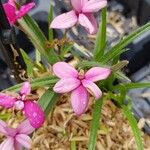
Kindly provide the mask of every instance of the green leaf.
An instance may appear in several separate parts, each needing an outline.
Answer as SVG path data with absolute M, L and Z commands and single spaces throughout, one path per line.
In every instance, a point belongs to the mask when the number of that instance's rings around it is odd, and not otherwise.
M 49 87 L 53 87 L 54 85 L 58 80 L 57 78 L 53 76 L 48 76 L 50 77 L 45 77 L 37 78 L 31 81 L 31 85 L 33 89 L 39 87 L 48 86 Z M 23 83 L 19 83 L 21 84 L 18 84 L 9 88 L 8 88 L 3 91 L 8 91 L 15 92 L 19 91 Z
M 58 61 L 59 60 L 56 54 L 53 50 L 49 49 L 47 49 L 45 45 L 47 41 L 46 37 L 45 36 L 35 21 L 28 15 L 25 16 L 21 19 L 18 20 L 19 25 L 21 29 L 28 37 L 31 41 L 35 47 L 41 54 L 42 55 L 46 58 L 49 63 L 52 64 Z
M 99 30 L 97 35 L 95 47 L 94 52 L 94 58 L 96 61 L 100 61 L 101 58 L 104 54 L 104 52 L 106 44 L 106 24 L 107 18 L 106 20 L 107 14 L 107 9 L 105 8 L 103 8 L 101 12 L 101 19 L 99 27 Z
M 125 60 L 124 60 L 122 61 L 121 61 L 116 64 L 112 66 L 112 70 L 115 72 L 120 70 L 126 66 L 128 65 L 129 61 Z
M 28 77 L 33 77 L 33 72 L 34 64 L 24 50 L 20 49 L 22 55 L 25 63 L 27 67 L 27 73 Z
M 102 57 L 100 61 L 104 63 L 108 63 L 108 61 L 112 60 L 117 56 L 121 54 L 123 49 L 130 43 L 145 32 L 150 30 L 150 22 L 146 24 L 138 29 L 134 32 L 127 36 L 123 39 L 117 44 L 115 46 L 108 50 L 108 52 Z
M 131 81 L 123 72 L 119 71 L 118 71 L 114 73 L 116 78 L 119 80 L 121 80 L 123 82 L 131 82 Z
M 48 115 L 53 108 L 56 103 L 58 99 L 59 95 L 53 92 L 52 89 L 48 89 L 42 96 L 38 101 L 39 104 L 43 109 L 46 115 L 47 117 Z
M 64 45 L 61 46 L 61 57 L 63 58 L 65 54 L 66 54 L 70 51 L 71 51 L 73 47 L 73 44 L 70 40 L 70 44 L 69 42 L 64 44 Z
M 144 150 L 143 143 L 142 142 L 141 133 L 137 125 L 137 122 L 131 111 L 129 110 L 127 106 L 123 105 L 122 106 L 123 112 L 127 119 L 128 120 L 133 132 L 137 146 L 137 150 Z
M 118 89 L 119 90 L 123 88 L 125 88 L 127 90 L 131 89 L 144 88 L 150 88 L 150 83 L 123 83 L 125 84 L 120 84 L 116 86 L 114 86 L 114 89 Z
M 77 150 L 76 143 L 76 141 L 71 141 L 71 150 Z
M 95 150 L 96 143 L 97 139 L 97 132 L 100 125 L 99 123 L 101 115 L 102 106 L 103 102 L 103 98 L 100 98 L 102 99 L 96 101 L 94 106 L 93 113 L 93 118 L 91 123 L 90 132 L 90 136 L 88 146 L 88 150 Z
M 81 62 L 76 66 L 82 68 L 84 68 L 82 69 L 86 68 L 97 67 L 95 66 L 99 67 L 103 67 L 110 68 L 110 66 L 104 65 L 102 63 L 94 61 L 83 61 Z
M 40 53 L 36 48 L 35 51 L 36 62 L 38 65 L 41 61 L 41 54 Z
M 52 41 L 53 39 L 53 29 L 50 28 L 50 25 L 52 21 L 53 17 L 53 8 L 50 0 L 50 6 L 48 18 L 48 22 L 49 36 L 48 37 L 49 41 Z

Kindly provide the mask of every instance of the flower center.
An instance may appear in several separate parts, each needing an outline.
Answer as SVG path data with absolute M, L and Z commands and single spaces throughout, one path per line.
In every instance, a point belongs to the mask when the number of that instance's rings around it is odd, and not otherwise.
M 82 80 L 83 79 L 85 78 L 84 74 L 85 76 L 84 70 L 81 69 L 78 74 L 78 79 Z
M 24 102 L 20 100 L 19 100 L 15 102 L 15 109 L 20 110 L 22 110 L 24 107 Z

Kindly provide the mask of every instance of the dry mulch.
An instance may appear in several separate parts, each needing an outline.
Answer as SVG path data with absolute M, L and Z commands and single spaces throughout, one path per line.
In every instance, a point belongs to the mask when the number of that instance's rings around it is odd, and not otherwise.
M 69 95 L 63 95 L 60 99 L 52 113 L 48 117 L 43 127 L 37 130 L 33 135 L 33 141 L 32 150 L 71 150 L 71 143 L 75 143 L 78 150 L 87 150 L 89 135 L 90 124 L 92 119 L 92 111 L 94 100 L 90 99 L 88 109 L 82 116 L 78 117 L 73 113 L 69 101 Z M 136 150 L 136 146 L 134 138 L 130 127 L 127 121 L 123 116 L 121 110 L 117 107 L 110 101 L 105 101 L 102 111 L 102 122 L 98 131 L 97 150 Z M 145 148 L 145 150 L 150 150 L 150 137 L 142 132 L 143 139 Z M 140 128 L 144 127 L 141 120 L 139 123 Z

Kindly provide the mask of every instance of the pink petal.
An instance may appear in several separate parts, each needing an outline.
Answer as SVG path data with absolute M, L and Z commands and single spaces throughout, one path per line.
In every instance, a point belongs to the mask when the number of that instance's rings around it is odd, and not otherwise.
M 6 132 L 7 125 L 4 121 L 0 120 L 0 133 L 5 134 L 3 135 L 8 135 L 7 130 Z
M 86 72 L 85 77 L 86 79 L 94 82 L 108 78 L 109 74 L 110 76 L 111 70 L 109 68 L 95 67 L 92 68 Z
M 16 141 L 14 143 L 15 150 L 22 150 L 23 148 L 23 146 L 21 144 Z
M 67 79 L 62 79 L 56 83 L 54 87 L 53 86 L 53 90 L 57 93 L 66 93 L 71 91 L 78 87 L 80 84 L 81 83 L 80 80 L 79 80 L 75 78 L 67 78 L 69 79 L 65 78 Z
M 82 7 L 82 12 L 86 13 L 97 12 L 101 9 L 107 6 L 107 0 L 90 0 L 86 3 L 85 4 L 83 8 Z
M 53 71 L 56 76 L 60 78 L 74 78 L 72 77 L 76 78 L 78 75 L 78 74 L 77 70 L 67 63 L 63 62 L 58 62 L 54 64 L 53 67 Z
M 82 8 L 84 5 L 88 0 L 71 0 L 71 3 L 73 7 L 77 12 L 81 12 Z
M 7 108 L 9 108 L 13 107 L 16 100 L 16 98 L 8 95 L 4 93 L 0 93 L 0 106 Z
M 35 128 L 32 127 L 28 119 L 27 119 L 21 123 L 18 127 L 17 129 L 18 133 L 23 134 L 32 134 L 30 133 L 34 132 Z
M 26 95 L 30 94 L 31 90 L 31 86 L 29 82 L 24 82 L 20 91 L 21 96 L 22 95 Z
M 17 17 L 18 19 L 21 18 L 27 14 L 35 5 L 35 4 L 36 3 L 32 2 L 30 3 L 29 3 L 25 5 L 21 6 L 20 10 L 18 12 Z
M 78 20 L 81 25 L 86 28 L 86 29 L 89 33 L 90 34 L 95 34 L 97 32 L 97 28 L 96 21 L 94 18 L 94 16 L 90 14 L 79 14 L 79 19 Z
M 96 84 L 89 80 L 84 80 L 86 79 L 82 80 L 82 83 L 85 88 L 89 91 L 89 93 L 93 95 L 96 99 L 97 100 L 102 96 L 102 92 Z
M 96 34 L 98 30 L 98 24 L 96 19 L 94 15 L 92 14 L 86 14 L 86 15 L 92 24 L 94 28 L 94 31 L 90 34 Z
M 16 0 L 8 0 L 9 5 L 10 4 L 16 8 L 15 1 Z
M 44 113 L 41 107 L 36 103 L 32 101 L 27 100 L 26 102 L 25 100 L 25 106 L 23 112 L 24 110 L 25 115 L 29 120 L 31 125 L 35 128 L 37 128 L 41 127 L 44 122 L 45 118 Z
M 80 115 L 84 113 L 87 107 L 88 101 L 88 93 L 86 89 L 81 85 L 82 86 L 80 86 L 74 90 L 72 91 L 71 96 L 71 101 L 72 107 L 74 111 L 77 115 Z
M 65 13 L 60 15 L 55 18 L 54 19 L 51 24 L 50 27 L 51 28 L 62 29 L 69 28 L 73 26 L 77 23 L 77 17 L 75 11 L 72 10 L 72 11 Z
M 14 139 L 11 137 L 8 138 L 1 143 L 0 146 L 0 150 L 15 150 L 14 145 Z
M 14 25 L 13 24 L 16 22 L 17 18 L 16 20 L 16 13 L 15 15 L 16 9 L 16 8 L 10 4 L 8 3 L 4 3 L 6 4 L 3 4 L 4 9 L 10 24 Z
M 28 149 L 32 148 L 31 147 L 31 145 L 32 141 L 30 137 L 24 134 L 18 134 L 15 138 L 16 141 L 23 146 Z
M 13 137 L 16 135 L 17 131 L 16 129 L 8 127 L 6 127 L 5 130 L 7 131 L 7 135 Z

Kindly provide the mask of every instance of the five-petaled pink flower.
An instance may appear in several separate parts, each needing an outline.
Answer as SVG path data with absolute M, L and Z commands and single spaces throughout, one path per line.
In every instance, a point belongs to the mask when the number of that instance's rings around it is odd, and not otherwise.
M 59 62 L 53 65 L 53 71 L 56 76 L 60 78 L 60 79 L 55 85 L 53 89 L 56 93 L 62 93 L 71 92 L 71 102 L 74 112 L 78 115 L 80 115 L 85 112 L 88 102 L 89 97 L 89 93 L 91 93 L 96 99 L 97 101 L 102 95 L 102 93 L 98 86 L 94 83 L 94 82 L 105 79 L 110 75 L 111 71 L 110 69 L 106 68 L 98 67 L 94 67 L 89 70 L 88 70 L 85 74 L 83 70 L 80 70 L 79 72 L 74 68 L 68 64 L 64 62 Z
M 24 83 L 20 91 L 18 96 L 10 96 L 4 93 L 0 93 L 0 106 L 2 106 L 6 108 L 11 108 L 13 107 L 18 110 L 22 110 L 25 115 L 29 120 L 31 124 L 34 128 L 38 128 L 41 127 L 44 121 L 44 113 L 42 109 L 35 101 L 31 100 L 28 96 L 30 94 L 31 90 L 31 86 L 29 82 L 24 82 Z
M 8 127 L 8 126 L 4 121 L 0 120 L 0 133 L 4 134 L 4 135 L 8 138 L 4 140 L 0 145 L 0 150 L 22 150 L 23 146 L 24 147 L 28 149 L 30 149 L 31 145 L 31 140 L 29 136 L 27 135 L 30 134 L 35 130 L 30 124 L 28 120 L 23 121 L 17 128 L 12 128 Z
M 71 5 L 72 3 L 73 10 L 70 11 L 61 15 L 57 16 L 52 22 L 50 26 L 51 28 L 62 29 L 69 28 L 75 25 L 77 22 L 84 27 L 85 27 L 88 32 L 88 33 L 93 34 L 97 33 L 97 22 L 95 18 L 93 13 L 97 12 L 101 9 L 107 6 L 107 0 L 71 0 Z
M 25 5 L 21 6 L 19 10 L 18 11 L 15 4 L 15 0 L 8 0 L 8 2 L 4 4 L 3 5 L 4 9 L 10 24 L 12 25 L 16 23 L 18 19 L 19 19 L 26 15 L 35 5 L 35 3 L 33 2 L 29 3 Z

